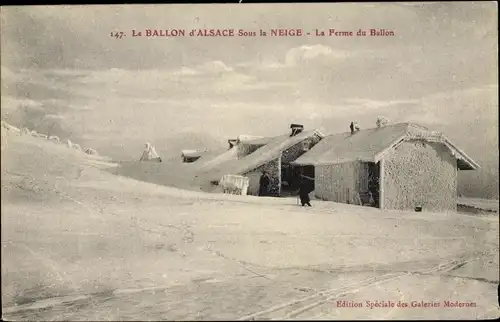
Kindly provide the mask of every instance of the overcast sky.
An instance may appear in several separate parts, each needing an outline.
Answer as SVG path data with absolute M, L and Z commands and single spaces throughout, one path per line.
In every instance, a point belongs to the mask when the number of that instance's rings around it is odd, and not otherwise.
M 221 140 L 240 134 L 275 135 L 287 131 L 290 123 L 301 123 L 308 127 L 322 127 L 327 133 L 348 131 L 348 121 L 357 120 L 362 127 L 373 127 L 377 116 L 386 116 L 393 122 L 410 121 L 453 128 L 472 122 L 480 122 L 489 132 L 488 140 L 497 140 L 498 98 L 497 4 L 493 2 L 446 3 L 366 4 L 276 4 L 164 5 L 21 7 L 2 7 L 1 45 L 2 71 L 2 109 L 14 108 L 21 104 L 47 110 L 62 119 L 88 138 L 105 137 L 109 145 L 128 139 L 152 141 L 156 138 L 191 131 L 206 133 Z M 300 37 L 255 37 L 197 38 L 193 37 L 163 38 L 131 37 L 131 29 L 142 30 L 147 29 L 229 28 L 255 31 L 276 28 L 301 28 L 312 35 Z M 330 29 L 355 32 L 360 29 L 381 28 L 394 31 L 395 37 L 314 37 L 314 29 Z M 129 35 L 121 40 L 110 38 L 111 31 L 123 31 Z

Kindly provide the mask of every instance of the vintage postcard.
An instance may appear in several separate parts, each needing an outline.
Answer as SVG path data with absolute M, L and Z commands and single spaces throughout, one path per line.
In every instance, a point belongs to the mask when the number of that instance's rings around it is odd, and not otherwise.
M 170 4 L 3 6 L 1 10 L 1 213 L 2 319 L 8 321 L 46 320 L 135 321 L 228 320 L 491 319 L 500 317 L 499 298 L 498 2 L 306 3 L 236 3 L 229 4 Z

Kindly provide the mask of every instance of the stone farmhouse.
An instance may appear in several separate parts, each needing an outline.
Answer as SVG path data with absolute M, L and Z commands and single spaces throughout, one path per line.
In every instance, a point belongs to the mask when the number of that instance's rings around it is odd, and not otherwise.
M 229 140 L 229 150 L 222 154 L 204 163 L 200 168 L 199 177 L 216 185 L 224 174 L 233 174 L 246 176 L 250 179 L 248 194 L 253 195 L 258 194 L 260 176 L 263 170 L 267 172 L 271 180 L 269 190 L 271 196 L 281 196 L 289 194 L 298 187 L 300 173 L 290 165 L 295 160 L 308 151 L 325 137 L 319 130 L 304 131 L 302 125 L 291 124 L 291 132 L 275 137 L 257 137 L 241 136 L 237 139 Z
M 458 171 L 479 169 L 479 165 L 446 138 L 442 133 L 431 131 L 424 127 L 409 123 L 399 123 L 370 129 L 354 131 L 351 127 L 351 132 L 329 135 L 305 153 L 291 162 L 293 167 L 299 171 L 309 173 L 314 178 L 315 196 L 320 199 L 343 203 L 363 205 L 368 204 L 383 209 L 439 211 L 455 211 L 457 206 L 457 179 Z

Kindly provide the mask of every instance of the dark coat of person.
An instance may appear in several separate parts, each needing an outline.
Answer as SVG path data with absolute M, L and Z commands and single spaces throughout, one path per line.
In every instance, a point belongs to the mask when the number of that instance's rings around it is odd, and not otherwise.
M 269 175 L 268 177 L 267 173 L 263 173 L 260 178 L 259 183 L 259 196 L 267 196 L 270 182 Z
M 299 196 L 302 206 L 306 205 L 311 206 L 310 201 L 309 193 L 312 191 L 311 186 L 311 184 L 307 181 L 309 180 L 302 180 L 300 184 L 299 191 Z

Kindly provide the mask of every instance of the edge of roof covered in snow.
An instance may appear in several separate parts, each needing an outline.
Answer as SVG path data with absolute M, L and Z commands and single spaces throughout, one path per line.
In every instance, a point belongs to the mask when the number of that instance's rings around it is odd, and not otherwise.
M 202 155 L 207 153 L 209 151 L 201 150 L 182 150 L 181 153 L 182 156 L 189 157 L 201 157 Z
M 272 137 L 264 137 L 253 139 L 239 141 L 239 144 L 246 145 L 258 145 L 262 146 L 267 144 L 278 138 L 284 136 L 282 135 L 278 136 Z
M 408 125 L 415 127 L 419 127 L 423 128 L 428 132 L 415 133 L 411 133 L 408 131 L 398 139 L 394 141 L 391 145 L 382 151 L 375 155 L 373 162 L 378 162 L 391 150 L 395 148 L 404 142 L 414 140 L 423 140 L 427 142 L 433 142 L 442 144 L 446 146 L 450 151 L 454 158 L 458 160 L 466 163 L 458 165 L 460 170 L 475 170 L 480 168 L 480 165 L 476 162 L 470 157 L 462 150 L 452 143 L 443 133 L 435 131 L 429 131 L 427 128 L 411 123 Z
M 204 161 L 200 167 L 200 171 L 207 171 L 216 167 L 223 163 L 237 159 L 238 148 L 234 145 L 232 148 L 225 151 L 219 154 L 214 156 L 209 159 Z
M 281 152 L 304 140 L 313 136 L 316 135 L 322 138 L 322 140 L 325 136 L 320 130 L 316 129 L 308 131 L 303 131 L 298 134 L 294 136 L 290 136 L 290 134 L 275 137 L 276 142 L 284 137 L 282 142 L 285 142 L 292 138 L 296 138 L 300 136 L 302 134 L 303 138 L 301 140 L 297 140 L 297 142 L 293 142 L 296 140 L 290 140 L 292 144 L 287 144 L 283 146 L 278 146 L 274 151 L 274 157 L 271 157 L 266 160 L 265 160 L 253 168 L 254 169 L 255 169 L 263 165 L 272 160 L 281 156 Z M 253 153 L 260 151 L 258 150 Z
M 234 139 L 238 142 L 244 142 L 261 139 L 265 138 L 264 136 L 260 136 L 250 135 L 243 134 L 239 135 Z

